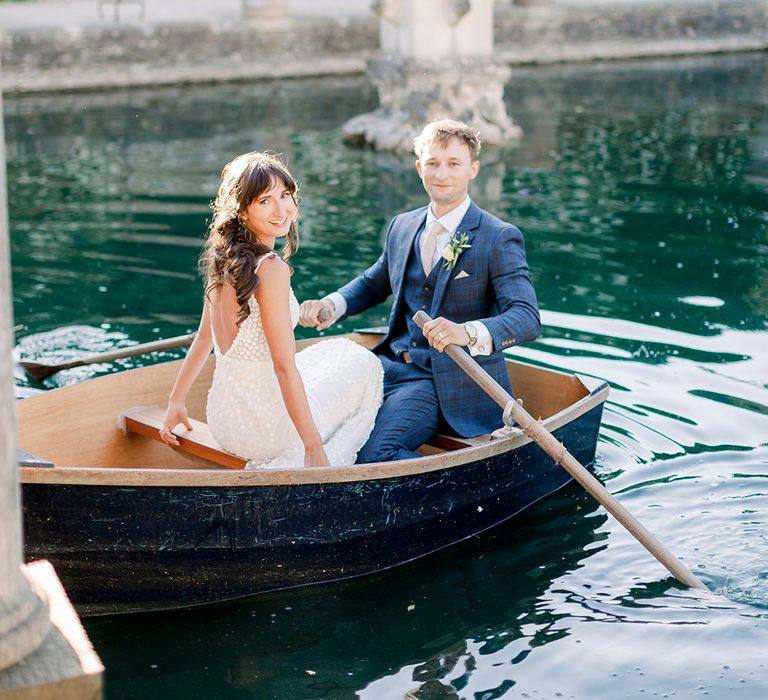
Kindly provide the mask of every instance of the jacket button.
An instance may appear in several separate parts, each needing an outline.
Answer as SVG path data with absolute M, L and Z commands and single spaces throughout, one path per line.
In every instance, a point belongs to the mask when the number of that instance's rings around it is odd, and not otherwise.
M 425 292 L 429 292 L 430 290 L 429 286 L 425 286 L 424 289 Z
M 412 341 L 411 344 L 411 346 L 415 348 L 417 347 L 417 343 L 416 341 Z

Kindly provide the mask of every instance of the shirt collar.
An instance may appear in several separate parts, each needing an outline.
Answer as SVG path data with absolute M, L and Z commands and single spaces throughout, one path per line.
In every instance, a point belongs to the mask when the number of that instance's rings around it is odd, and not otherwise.
M 463 219 L 471 204 L 471 199 L 468 194 L 462 203 L 438 219 L 434 215 L 430 206 L 427 213 L 426 226 L 428 227 L 431 222 L 435 220 L 439 221 L 449 234 L 453 234 Z

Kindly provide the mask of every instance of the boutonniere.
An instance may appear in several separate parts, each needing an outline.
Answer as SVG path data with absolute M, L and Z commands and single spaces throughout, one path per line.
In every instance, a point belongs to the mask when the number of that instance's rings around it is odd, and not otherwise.
M 460 234 L 457 230 L 449 239 L 441 254 L 444 269 L 449 271 L 453 269 L 463 251 L 471 247 L 469 243 L 469 238 L 466 232 Z

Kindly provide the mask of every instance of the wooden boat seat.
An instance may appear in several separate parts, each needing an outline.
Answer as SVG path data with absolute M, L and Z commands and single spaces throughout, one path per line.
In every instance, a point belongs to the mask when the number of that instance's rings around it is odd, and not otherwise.
M 174 431 L 180 441 L 180 446 L 176 448 L 214 463 L 222 467 L 233 469 L 244 469 L 247 461 L 223 450 L 211 434 L 207 423 L 194 419 L 189 419 L 194 430 L 190 431 L 182 427 Z M 133 407 L 120 416 L 119 425 L 124 428 L 125 432 L 139 435 L 162 442 L 160 438 L 159 431 L 162 427 L 165 410 L 158 405 Z
M 437 433 L 433 438 L 429 440 L 429 444 L 442 450 L 451 451 L 484 444 L 493 439 L 490 434 L 481 435 L 473 438 L 467 438 Z
M 233 469 L 243 469 L 247 461 L 225 451 L 221 448 L 211 434 L 207 423 L 194 419 L 189 419 L 194 429 L 190 431 L 179 427 L 175 432 L 181 445 L 176 448 L 193 455 L 202 458 L 222 467 Z M 134 407 L 121 415 L 119 423 L 125 431 L 161 442 L 159 434 L 165 411 L 159 405 Z M 466 438 L 441 434 L 437 434 L 418 450 L 425 455 L 456 450 L 483 444 L 493 439 L 493 435 L 482 435 L 472 438 Z

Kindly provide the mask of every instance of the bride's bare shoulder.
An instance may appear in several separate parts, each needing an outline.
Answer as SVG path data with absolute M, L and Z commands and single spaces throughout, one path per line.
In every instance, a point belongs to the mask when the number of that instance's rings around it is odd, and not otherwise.
M 260 286 L 265 284 L 269 286 L 273 285 L 277 286 L 281 286 L 289 283 L 291 270 L 287 263 L 278 256 L 274 254 L 270 254 L 264 256 L 258 263 L 257 270 Z

